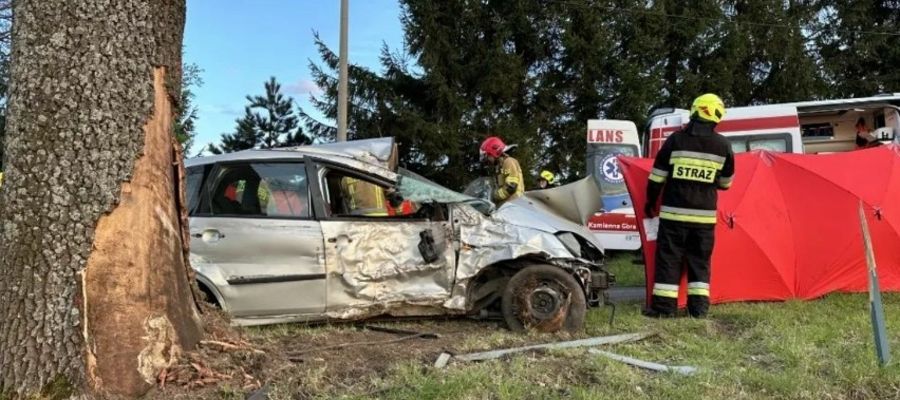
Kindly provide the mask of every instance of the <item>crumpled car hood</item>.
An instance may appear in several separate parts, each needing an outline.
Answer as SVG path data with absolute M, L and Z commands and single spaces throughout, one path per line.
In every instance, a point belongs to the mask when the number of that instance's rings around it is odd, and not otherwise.
M 505 203 L 496 211 L 492 215 L 494 220 L 515 226 L 533 229 L 552 234 L 563 231 L 577 234 L 595 246 L 599 250 L 603 250 L 602 244 L 596 240 L 596 236 L 589 231 L 584 225 L 577 224 L 561 216 L 545 204 L 526 197 L 520 197 Z

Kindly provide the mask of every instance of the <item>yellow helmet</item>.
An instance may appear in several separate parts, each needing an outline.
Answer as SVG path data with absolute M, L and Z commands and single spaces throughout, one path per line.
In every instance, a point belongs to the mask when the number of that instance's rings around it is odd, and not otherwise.
M 547 170 L 543 170 L 540 174 L 540 177 L 549 183 L 553 183 L 555 179 L 555 175 L 551 172 Z
M 703 120 L 715 123 L 719 123 L 725 116 L 726 112 L 724 103 L 720 97 L 711 93 L 707 93 L 696 98 L 693 103 L 690 111 L 691 117 L 696 117 Z

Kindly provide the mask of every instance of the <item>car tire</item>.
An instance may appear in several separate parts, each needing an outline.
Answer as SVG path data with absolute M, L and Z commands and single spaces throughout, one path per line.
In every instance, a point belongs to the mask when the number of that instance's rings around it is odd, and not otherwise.
M 501 302 L 502 313 L 510 330 L 519 332 L 533 330 L 544 332 L 554 332 L 562 330 L 570 332 L 578 332 L 583 329 L 587 308 L 584 290 L 571 273 L 553 265 L 532 265 L 521 270 L 512 277 L 504 290 Z

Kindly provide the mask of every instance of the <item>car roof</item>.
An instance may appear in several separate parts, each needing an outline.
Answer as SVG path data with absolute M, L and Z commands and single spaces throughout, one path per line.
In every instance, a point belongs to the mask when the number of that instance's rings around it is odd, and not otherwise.
M 364 161 L 357 158 L 326 151 L 304 151 L 304 146 L 295 148 L 258 150 L 247 150 L 230 153 L 185 159 L 185 168 L 226 162 L 268 160 L 289 161 L 294 160 L 299 161 L 308 158 L 326 162 L 330 164 L 337 165 L 394 182 L 398 181 L 398 175 L 374 159 Z M 309 147 L 311 149 L 315 149 L 314 145 Z
M 190 167 L 210 164 L 224 162 L 237 161 L 260 160 L 285 159 L 301 159 L 307 155 L 305 153 L 279 150 L 245 150 L 241 151 L 209 156 L 205 156 L 185 159 L 185 166 Z

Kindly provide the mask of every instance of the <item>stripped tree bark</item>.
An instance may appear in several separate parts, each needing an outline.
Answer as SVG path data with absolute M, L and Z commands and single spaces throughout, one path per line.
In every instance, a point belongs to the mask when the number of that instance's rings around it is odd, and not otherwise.
M 193 283 L 187 257 L 181 157 L 173 135 L 173 111 L 180 94 L 181 50 L 185 12 L 184 0 L 17 0 L 14 4 L 12 63 L 5 160 L 6 176 L 0 194 L 0 389 L 20 395 L 39 393 L 49 385 L 89 396 L 139 396 L 151 388 L 159 372 L 183 351 L 194 348 L 202 333 L 191 287 Z

